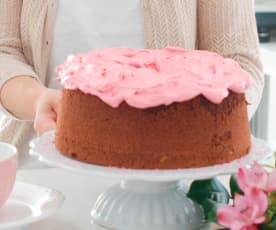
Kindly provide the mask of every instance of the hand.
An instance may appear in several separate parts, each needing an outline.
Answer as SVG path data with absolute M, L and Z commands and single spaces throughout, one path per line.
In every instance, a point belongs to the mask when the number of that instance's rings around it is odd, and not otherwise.
M 58 107 L 61 96 L 61 92 L 57 90 L 45 88 L 41 93 L 37 99 L 36 103 L 36 107 L 34 123 L 34 128 L 35 130 L 39 136 L 48 131 L 56 129 L 56 124 L 58 111 Z

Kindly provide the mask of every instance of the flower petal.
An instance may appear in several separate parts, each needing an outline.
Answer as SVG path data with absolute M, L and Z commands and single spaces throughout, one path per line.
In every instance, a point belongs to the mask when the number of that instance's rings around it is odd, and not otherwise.
M 244 192 L 246 192 L 251 188 L 255 187 L 256 188 L 263 189 L 267 186 L 268 178 L 268 174 L 264 168 L 256 162 L 254 162 L 254 163 L 250 169 L 248 169 L 244 167 L 240 168 L 238 174 L 238 183 L 241 188 Z
M 266 170 L 259 164 L 255 161 L 250 171 L 250 175 L 251 175 L 249 183 L 251 184 L 255 184 L 257 188 L 264 189 L 267 184 L 268 178 L 268 174 Z
M 247 172 L 245 168 L 244 167 L 240 167 L 242 168 L 239 168 L 237 176 L 237 180 L 238 184 L 242 191 L 244 191 L 248 189 L 247 178 Z
M 263 216 L 268 207 L 268 196 L 261 190 L 254 188 L 255 189 L 251 189 L 251 190 L 247 195 L 248 199 L 252 201 L 252 205 L 258 207 L 258 212 L 256 217 L 254 217 L 254 219 L 258 217 Z
M 236 212 L 240 213 L 240 215 L 239 219 L 243 221 L 244 223 L 248 223 L 245 225 L 250 225 L 254 223 L 255 219 L 263 216 L 268 207 L 268 199 L 267 195 L 263 191 L 259 189 L 254 188 L 249 190 L 248 191 L 245 195 L 236 194 L 234 200 L 234 207 L 236 211 Z
M 266 187 L 266 192 L 270 192 L 276 190 L 276 169 L 275 169 L 269 174 L 267 186 Z
M 251 208 L 251 204 L 252 203 L 248 202 L 248 199 L 246 195 L 244 195 L 236 194 L 234 198 L 234 203 L 235 209 L 236 209 L 241 213 L 245 211 L 243 210 L 247 210 L 250 206 Z
M 258 230 L 258 228 L 254 225 L 250 226 L 247 226 L 239 230 Z
M 266 219 L 265 216 L 261 216 L 263 217 L 260 217 L 254 220 L 254 224 L 258 225 L 259 224 L 263 223 L 265 220 Z
M 246 226 L 247 224 L 241 216 L 242 216 L 234 207 L 230 206 L 222 206 L 218 209 L 217 214 L 218 223 L 226 227 L 230 228 L 234 230 L 238 230 Z

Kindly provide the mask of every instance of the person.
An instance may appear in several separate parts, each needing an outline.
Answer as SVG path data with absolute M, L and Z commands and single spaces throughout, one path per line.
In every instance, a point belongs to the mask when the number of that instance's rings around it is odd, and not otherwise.
M 257 31 L 254 10 L 254 1 L 250 0 L 157 0 L 118 0 L 114 1 L 100 0 L 50 0 L 44 1 L 0 0 L 0 67 L 1 107 L 5 115 L 0 124 L 0 140 L 14 144 L 18 147 L 21 158 L 21 167 L 28 166 L 29 160 L 26 156 L 30 139 L 34 137 L 34 130 L 40 135 L 55 128 L 58 111 L 58 106 L 61 95 L 55 79 L 55 68 L 65 60 L 68 54 L 74 54 L 104 47 L 126 47 L 158 49 L 168 46 L 178 46 L 188 49 L 202 49 L 216 52 L 226 57 L 236 60 L 250 75 L 252 79 L 252 85 L 247 94 L 249 117 L 253 115 L 260 101 L 264 82 L 262 68 L 260 60 Z

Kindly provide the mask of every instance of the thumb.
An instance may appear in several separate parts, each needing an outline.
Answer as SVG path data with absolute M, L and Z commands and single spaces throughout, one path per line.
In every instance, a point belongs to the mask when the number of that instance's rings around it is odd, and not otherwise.
M 40 136 L 44 133 L 49 131 L 52 130 L 56 129 L 56 123 L 53 119 L 47 118 L 43 119 L 42 118 L 35 127 L 36 133 L 37 131 L 38 136 Z
M 61 98 L 60 94 L 57 94 L 55 99 L 53 100 L 51 105 L 53 110 L 56 112 L 58 111 L 60 99 Z
M 49 116 L 42 116 L 35 119 L 34 126 L 35 129 L 38 135 L 39 136 L 40 136 L 44 133 L 55 129 L 56 127 L 56 123 L 53 117 Z

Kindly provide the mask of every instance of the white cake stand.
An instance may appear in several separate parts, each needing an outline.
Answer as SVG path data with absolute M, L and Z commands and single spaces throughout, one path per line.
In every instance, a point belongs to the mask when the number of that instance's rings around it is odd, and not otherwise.
M 94 223 L 107 229 L 122 230 L 190 230 L 195 229 L 204 224 L 204 215 L 201 207 L 189 199 L 186 195 L 185 189 L 177 181 L 184 179 L 207 179 L 215 176 L 236 173 L 238 169 L 241 165 L 247 165 L 254 161 L 262 162 L 266 162 L 273 156 L 273 152 L 266 143 L 256 138 L 252 138 L 252 147 L 250 153 L 246 156 L 230 163 L 217 165 L 209 167 L 171 170 L 141 170 L 123 169 L 111 167 L 107 167 L 84 163 L 69 158 L 61 154 L 55 147 L 53 142 L 54 138 L 54 132 L 49 132 L 31 142 L 31 147 L 30 154 L 37 157 L 41 161 L 49 165 L 67 169 L 74 172 L 107 177 L 121 179 L 120 184 L 113 186 L 99 196 L 91 212 Z

